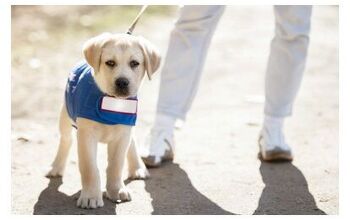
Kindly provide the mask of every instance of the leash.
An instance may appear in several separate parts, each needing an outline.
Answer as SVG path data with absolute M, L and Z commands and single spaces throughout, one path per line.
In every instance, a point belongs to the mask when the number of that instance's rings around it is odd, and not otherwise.
M 144 13 L 145 9 L 149 6 L 147 5 L 143 5 L 141 9 L 138 14 L 129 28 L 127 32 L 127 34 L 131 35 L 134 30 L 135 27 L 139 20 L 141 16 Z

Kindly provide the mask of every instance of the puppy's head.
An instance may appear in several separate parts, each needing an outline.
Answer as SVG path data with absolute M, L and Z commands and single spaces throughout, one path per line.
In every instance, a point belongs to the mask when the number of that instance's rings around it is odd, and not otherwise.
M 115 34 L 105 33 L 88 40 L 83 47 L 83 53 L 88 64 L 95 70 L 93 75 L 96 83 L 102 92 L 115 97 L 124 98 L 136 96 L 138 90 L 146 72 L 150 80 L 154 72 L 158 69 L 160 62 L 160 54 L 150 42 L 143 38 L 125 34 Z

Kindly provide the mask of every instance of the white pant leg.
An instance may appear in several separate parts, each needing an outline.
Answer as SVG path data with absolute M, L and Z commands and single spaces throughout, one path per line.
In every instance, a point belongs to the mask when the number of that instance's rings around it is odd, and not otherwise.
M 180 16 L 171 33 L 169 45 L 164 65 L 161 74 L 160 88 L 158 100 L 157 115 L 166 115 L 174 118 L 178 118 L 184 120 L 187 112 L 191 105 L 198 88 L 198 84 L 210 42 L 217 24 L 224 10 L 224 6 L 184 6 L 180 12 Z
M 312 6 L 274 6 L 275 20 L 275 36 L 272 41 L 265 81 L 265 94 L 266 98 L 265 105 L 265 115 L 276 117 L 285 117 L 291 115 L 292 111 L 292 106 L 300 86 L 305 65 L 309 41 L 310 21 Z

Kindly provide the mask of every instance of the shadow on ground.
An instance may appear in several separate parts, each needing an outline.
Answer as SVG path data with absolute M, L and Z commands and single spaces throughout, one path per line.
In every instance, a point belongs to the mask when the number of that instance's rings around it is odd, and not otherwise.
M 275 215 L 325 215 L 326 213 L 318 208 L 312 195 L 309 191 L 307 182 L 301 171 L 291 163 L 269 163 L 261 162 L 260 171 L 265 186 L 260 198 L 258 207 L 253 214 L 258 215 L 268 214 Z M 204 215 L 228 215 L 235 214 L 223 209 L 201 193 L 193 186 L 186 172 L 174 163 L 166 163 L 161 168 L 155 169 L 150 169 L 151 178 L 145 181 L 145 189 L 149 192 L 152 199 L 153 210 L 152 214 L 181 214 Z M 41 193 L 35 206 L 33 214 L 38 215 L 58 215 L 62 214 L 69 215 L 116 215 L 116 204 L 108 200 L 104 199 L 104 207 L 97 209 L 89 210 L 76 207 L 76 200 L 79 196 L 79 192 L 69 196 L 57 190 L 62 184 L 62 178 L 52 178 L 45 189 Z
M 307 182 L 301 171 L 291 163 L 271 163 L 261 162 L 260 171 L 265 187 L 260 198 L 258 207 L 253 214 L 258 215 L 266 214 L 277 215 L 325 215 L 326 213 L 318 208 L 313 197 L 308 188 Z
M 223 209 L 198 191 L 192 184 L 186 172 L 180 168 L 178 164 L 172 163 L 166 163 L 161 168 L 155 169 L 150 169 L 151 178 L 145 181 L 145 189 L 151 194 L 153 210 L 152 214 L 167 214 L 171 215 L 175 214 L 212 215 L 229 215 L 234 214 Z
M 52 178 L 49 183 L 47 187 L 43 190 L 39 196 L 38 200 L 34 207 L 33 214 L 36 215 L 116 215 L 116 204 L 104 198 L 104 205 L 102 208 L 94 209 L 84 209 L 76 207 L 76 202 L 80 192 L 75 193 L 75 194 L 70 196 L 63 193 L 58 190 L 59 186 L 62 185 L 62 178 Z

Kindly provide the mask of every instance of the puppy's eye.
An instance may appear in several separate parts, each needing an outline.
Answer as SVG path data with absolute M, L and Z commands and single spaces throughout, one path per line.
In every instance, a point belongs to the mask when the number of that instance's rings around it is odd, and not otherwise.
M 132 68 L 136 68 L 139 64 L 140 63 L 135 60 L 132 60 L 130 63 L 130 67 Z
M 111 60 L 109 60 L 105 62 L 106 65 L 110 67 L 114 67 L 116 65 L 115 61 Z

